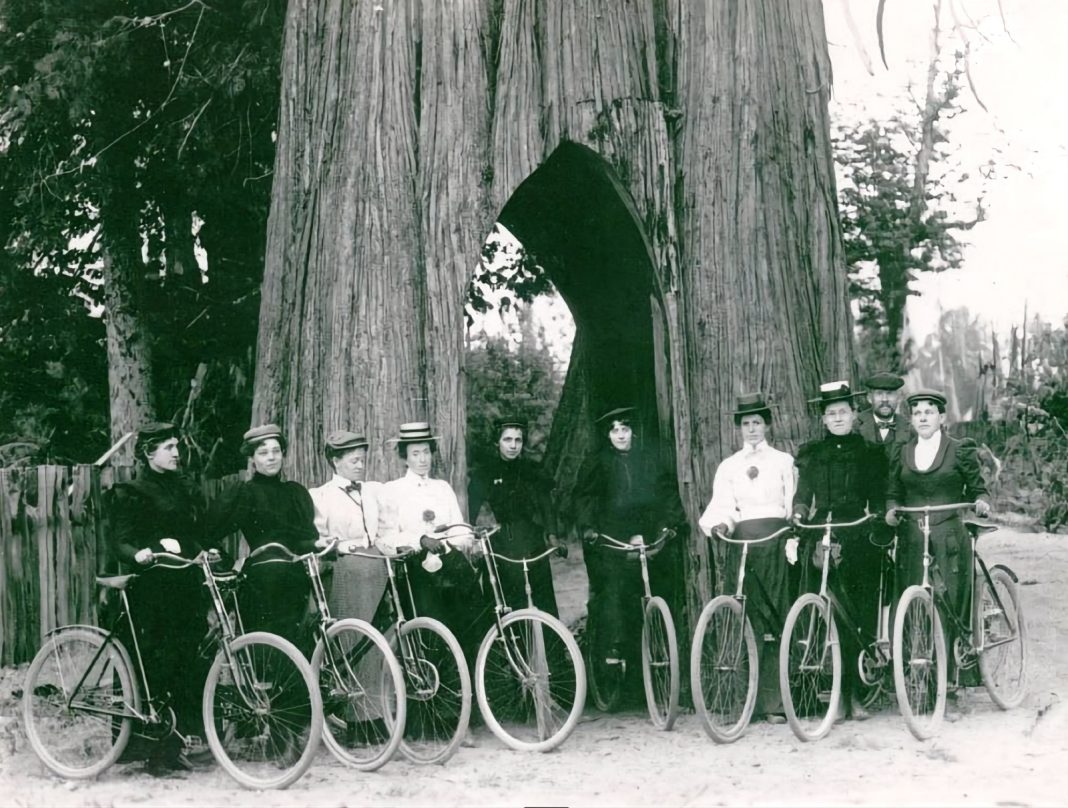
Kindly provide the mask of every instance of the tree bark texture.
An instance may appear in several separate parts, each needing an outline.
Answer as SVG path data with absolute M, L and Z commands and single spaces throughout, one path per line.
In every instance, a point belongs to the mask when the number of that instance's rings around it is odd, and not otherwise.
M 676 456 L 681 490 L 692 524 L 709 497 L 714 469 L 738 442 L 729 416 L 737 393 L 760 388 L 776 401 L 777 442 L 790 448 L 808 436 L 805 400 L 822 380 L 847 376 L 852 366 L 845 269 L 839 234 L 827 108 L 831 77 L 819 0 L 557 0 L 350 3 L 337 0 L 293 0 L 287 24 L 279 138 L 263 295 L 253 420 L 282 419 L 291 438 L 291 474 L 309 484 L 326 474 L 318 453 L 324 431 L 341 426 L 369 430 L 372 442 L 370 477 L 389 478 L 399 470 L 383 443 L 401 421 L 427 417 L 443 437 L 440 471 L 464 491 L 463 298 L 485 236 L 498 218 L 543 262 L 577 320 L 576 353 L 549 450 L 559 481 L 569 482 L 578 447 L 592 445 L 592 417 L 618 404 L 640 404 L 643 430 Z M 704 561 L 704 542 L 696 541 L 693 560 Z

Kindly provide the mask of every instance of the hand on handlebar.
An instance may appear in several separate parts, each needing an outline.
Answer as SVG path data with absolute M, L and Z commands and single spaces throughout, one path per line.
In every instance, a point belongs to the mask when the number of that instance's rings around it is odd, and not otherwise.
M 134 558 L 135 562 L 142 565 L 146 565 L 151 564 L 154 558 L 154 554 L 151 549 L 146 547 L 147 548 L 142 548 L 135 553 Z
M 900 521 L 895 508 L 891 508 L 887 510 L 884 518 L 885 522 L 892 527 L 896 527 Z
M 176 555 L 181 555 L 181 545 L 176 539 L 170 538 L 163 538 L 158 541 L 164 551 Z
M 429 552 L 434 553 L 441 552 L 444 548 L 444 544 L 442 540 L 428 535 L 423 535 L 420 539 L 420 546 Z
M 550 534 L 547 537 L 547 545 L 550 547 L 555 549 L 560 557 L 566 559 L 568 556 L 568 548 L 566 543 L 560 541 L 557 536 Z
M 991 511 L 991 507 L 988 502 L 980 498 L 975 500 L 974 506 L 974 510 L 977 516 L 982 517 L 990 516 L 989 515 Z

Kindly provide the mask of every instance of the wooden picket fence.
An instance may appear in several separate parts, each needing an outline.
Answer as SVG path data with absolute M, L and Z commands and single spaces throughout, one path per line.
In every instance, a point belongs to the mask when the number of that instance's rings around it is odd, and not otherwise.
M 55 627 L 71 623 L 96 623 L 101 599 L 94 577 L 114 570 L 107 541 L 107 523 L 101 508 L 102 492 L 118 481 L 128 479 L 133 473 L 130 467 L 46 466 L 0 469 L 0 654 L 0 666 L 30 661 L 44 636 Z M 208 501 L 225 487 L 241 479 L 241 474 L 221 479 L 202 481 L 201 488 Z M 225 544 L 230 551 L 236 550 L 237 537 L 229 537 Z

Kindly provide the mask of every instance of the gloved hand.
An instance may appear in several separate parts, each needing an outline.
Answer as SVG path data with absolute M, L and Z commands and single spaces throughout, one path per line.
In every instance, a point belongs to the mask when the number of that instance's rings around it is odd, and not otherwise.
M 181 553 L 181 545 L 176 539 L 170 538 L 162 538 L 159 542 L 162 547 L 166 552 L 177 555 Z
M 791 523 L 796 526 L 800 524 L 804 521 L 805 513 L 798 511 L 793 513 L 790 519 Z
M 322 537 L 322 536 L 315 540 L 314 546 L 320 550 L 324 549 L 328 547 L 335 541 L 335 537 Z
M 427 535 L 423 535 L 420 539 L 420 546 L 424 549 L 431 553 L 437 553 L 443 550 L 443 540 Z
M 153 561 L 154 555 L 150 548 L 142 548 L 134 554 L 134 559 L 138 564 L 145 565 L 149 564 Z
M 899 519 L 895 508 L 891 508 L 887 510 L 884 518 L 886 523 L 895 528 L 899 523 Z
M 595 529 L 591 528 L 586 528 L 583 533 L 583 541 L 589 543 L 595 541 L 598 537 L 598 533 Z
M 785 544 L 785 555 L 787 560 L 790 565 L 796 564 L 798 559 L 798 553 L 799 539 L 795 537 L 790 537 Z
M 547 545 L 556 549 L 559 556 L 566 559 L 568 556 L 568 548 L 565 542 L 561 542 L 554 534 L 549 534 L 547 537 Z
M 731 531 L 727 524 L 721 523 L 714 526 L 713 530 L 713 534 L 720 534 L 724 536 L 730 536 Z
M 991 509 L 990 504 L 981 498 L 976 500 L 973 507 L 977 516 L 982 517 L 989 516 Z

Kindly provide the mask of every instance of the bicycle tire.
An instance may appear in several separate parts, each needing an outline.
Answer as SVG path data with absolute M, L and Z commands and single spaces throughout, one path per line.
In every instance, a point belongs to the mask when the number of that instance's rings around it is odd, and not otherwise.
M 998 600 L 993 597 L 985 576 L 976 575 L 973 624 L 980 674 L 984 685 L 996 705 L 1004 711 L 1020 705 L 1027 693 L 1027 636 L 1026 621 L 1016 584 L 1010 571 L 998 565 L 989 570 L 992 583 L 998 591 Z
M 91 627 L 69 625 L 48 636 L 30 664 L 24 681 L 22 710 L 24 727 L 32 749 L 48 769 L 67 779 L 87 779 L 97 776 L 117 761 L 128 743 L 132 731 L 133 717 L 125 705 L 140 711 L 140 693 L 134 682 L 129 656 L 117 638 L 94 662 L 95 657 L 107 639 L 107 633 Z M 72 688 L 80 682 L 83 695 L 75 704 L 91 708 L 115 710 L 117 701 L 125 715 L 120 718 L 83 712 L 76 706 L 68 707 Z
M 472 696 L 470 673 L 462 649 L 452 632 L 440 621 L 427 617 L 418 617 L 402 624 L 395 640 L 396 654 L 403 673 L 406 699 L 406 722 L 400 746 L 401 754 L 414 763 L 444 763 L 453 755 L 463 739 L 469 724 Z
M 586 679 L 582 655 L 567 626 L 551 615 L 536 609 L 524 609 L 507 614 L 499 627 L 493 624 L 482 640 L 476 660 L 475 692 L 483 719 L 494 735 L 511 748 L 521 751 L 549 751 L 564 742 L 577 725 L 585 705 Z
M 317 644 L 310 663 L 323 701 L 323 743 L 340 762 L 362 771 L 374 771 L 389 761 L 398 749 L 403 736 L 406 712 L 403 674 L 389 643 L 379 631 L 362 619 L 348 618 L 332 623 Z M 327 655 L 327 642 L 331 651 Z
M 605 662 L 596 619 L 588 614 L 585 633 L 586 659 L 586 675 L 589 695 L 596 709 L 602 712 L 612 712 L 618 709 L 623 700 L 626 675 L 625 663 L 609 665 Z
M 647 706 L 650 718 L 656 728 L 665 731 L 671 731 L 678 716 L 680 682 L 678 648 L 674 622 L 666 602 L 660 596 L 653 596 L 646 605 L 644 613 L 642 639 L 642 670 Z
M 718 743 L 732 743 L 744 734 L 749 724 L 756 703 L 759 669 L 756 641 L 749 619 L 743 620 L 741 603 L 731 596 L 720 595 L 705 605 L 696 626 L 691 651 L 691 691 L 695 708 L 708 735 Z
M 945 711 L 947 683 L 947 663 L 945 639 L 940 617 L 930 591 L 914 584 L 901 595 L 895 614 L 893 640 L 893 665 L 896 695 L 899 708 L 909 730 L 917 739 L 924 740 L 933 736 L 939 730 Z
M 251 789 L 280 789 L 288 787 L 307 771 L 316 753 L 322 734 L 323 711 L 318 684 L 307 661 L 293 644 L 281 637 L 265 632 L 253 632 L 236 638 L 229 644 L 230 656 L 221 648 L 208 672 L 203 697 L 203 716 L 206 740 L 219 765 L 238 783 Z
M 806 593 L 796 600 L 788 613 L 780 643 L 779 660 L 779 675 L 781 696 L 787 721 L 795 735 L 802 741 L 816 741 L 826 736 L 836 719 L 842 691 L 842 660 L 836 624 L 828 602 L 815 593 Z

